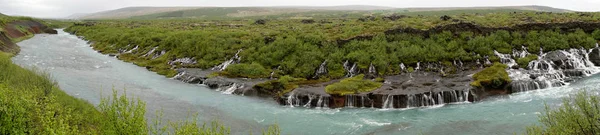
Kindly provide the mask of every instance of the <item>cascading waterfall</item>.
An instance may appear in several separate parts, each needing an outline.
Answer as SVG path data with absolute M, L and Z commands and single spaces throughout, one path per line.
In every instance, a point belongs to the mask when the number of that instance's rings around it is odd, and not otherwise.
M 358 69 L 356 68 L 358 68 L 356 63 L 352 64 L 351 64 L 350 63 L 349 61 L 345 61 L 343 65 L 344 65 L 344 69 L 345 69 L 347 73 L 346 77 L 351 77 L 355 76 Z M 352 65 L 353 66 L 349 66 L 351 65 Z
M 241 49 L 239 50 L 238 50 L 236 54 L 231 59 L 224 62 L 223 63 L 212 68 L 212 70 L 222 71 L 226 69 L 229 65 L 239 63 L 241 59 L 241 56 L 240 58 L 239 53 L 243 50 Z
M 498 52 L 495 50 L 494 49 L 494 54 L 498 57 L 500 58 L 500 62 L 507 65 L 508 67 L 512 67 L 518 65 L 515 60 L 514 60 L 510 54 L 502 54 Z M 520 56 L 519 54 L 518 56 Z
M 295 93 L 294 92 L 290 92 L 289 96 L 287 98 L 287 102 L 289 106 L 290 104 L 290 107 L 294 107 L 294 101 L 295 97 L 294 96 Z
M 559 87 L 565 85 L 574 78 L 578 78 L 600 72 L 589 59 L 589 55 L 590 51 L 583 48 L 579 49 L 559 50 L 546 53 L 540 47 L 540 54 L 537 60 L 533 60 L 528 64 L 526 69 L 508 69 L 509 77 L 513 80 L 510 85 L 512 92 L 520 92 L 553 87 Z M 495 52 L 497 56 L 501 58 L 501 62 L 508 65 L 517 58 L 525 57 L 530 54 L 524 46 L 521 51 L 513 50 L 512 58 L 506 56 L 510 55 Z
M 314 78 L 317 78 L 322 75 L 326 75 L 328 73 L 327 68 L 327 60 L 325 60 L 319 67 L 315 72 L 315 74 Z

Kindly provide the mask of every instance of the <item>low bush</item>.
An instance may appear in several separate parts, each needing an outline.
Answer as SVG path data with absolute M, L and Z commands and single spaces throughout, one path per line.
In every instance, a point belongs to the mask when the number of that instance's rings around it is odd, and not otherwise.
M 533 125 L 527 128 L 527 134 L 534 135 L 585 135 L 600 134 L 600 97 L 586 91 L 582 91 L 573 97 L 563 99 L 562 105 L 558 108 L 552 110 L 547 104 L 544 114 L 538 116 L 541 125 Z
M 259 64 L 258 63 L 246 64 L 242 64 L 244 63 L 240 64 L 234 64 L 227 67 L 221 74 L 228 77 L 236 77 L 255 78 L 265 78 L 269 77 L 270 73 L 270 71 Z
M 538 58 L 538 56 L 534 54 L 530 54 L 532 55 L 527 55 L 526 57 L 517 59 L 517 64 L 522 68 L 526 68 L 531 61 L 539 59 Z

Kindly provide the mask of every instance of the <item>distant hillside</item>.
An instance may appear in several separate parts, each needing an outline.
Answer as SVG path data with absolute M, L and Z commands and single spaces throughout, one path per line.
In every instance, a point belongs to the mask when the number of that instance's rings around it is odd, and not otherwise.
M 346 6 L 323 6 L 319 7 L 303 6 L 262 7 L 131 7 L 72 17 L 75 19 L 123 19 L 127 18 L 138 19 L 157 19 L 180 18 L 215 19 L 234 18 L 238 18 L 242 17 L 247 18 L 316 18 L 339 17 L 357 17 L 374 14 L 390 14 L 394 13 L 398 14 L 417 15 L 435 15 L 467 13 L 480 13 L 503 12 L 525 11 L 548 12 L 571 12 L 568 10 L 542 6 L 518 6 L 496 7 L 455 7 L 433 8 L 399 8 L 375 6 L 352 5 Z
M 137 16 L 150 14 L 167 12 L 185 10 L 199 8 L 197 7 L 126 7 L 128 8 L 123 8 L 119 9 L 106 11 L 95 13 L 84 15 L 80 17 L 75 18 L 77 19 L 121 19 L 128 18 L 133 16 Z

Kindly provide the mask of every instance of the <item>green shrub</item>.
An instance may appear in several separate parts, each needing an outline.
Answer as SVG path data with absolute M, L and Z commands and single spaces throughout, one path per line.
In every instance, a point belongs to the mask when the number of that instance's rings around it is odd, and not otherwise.
M 488 67 L 481 71 L 473 75 L 473 77 L 475 81 L 471 83 L 472 86 L 482 88 L 501 89 L 505 86 L 511 82 L 511 81 L 506 70 L 507 66 L 503 64 L 498 63 L 494 63 L 494 65 L 490 67 Z
M 517 59 L 517 64 L 522 68 L 526 68 L 531 61 L 539 59 L 538 58 L 538 56 L 534 54 L 530 54 L 530 55 L 525 56 L 527 57 Z
M 369 92 L 378 88 L 382 86 L 382 83 L 369 80 L 365 80 L 363 74 L 353 77 L 344 79 L 337 83 L 336 83 L 326 86 L 326 92 L 330 94 L 344 95 L 348 94 L 352 94 L 364 92 Z
M 545 113 L 538 116 L 541 125 L 534 125 L 527 127 L 527 134 L 532 135 L 547 135 L 551 134 L 562 135 L 585 135 L 600 134 L 600 97 L 586 91 L 581 91 L 576 96 L 568 98 L 563 98 L 562 104 L 559 108 L 553 109 L 546 105 Z
M 242 64 L 244 63 L 240 64 L 234 64 L 227 67 L 221 74 L 225 76 L 232 77 L 236 77 L 255 78 L 265 78 L 269 77 L 270 73 L 269 70 L 264 68 L 264 67 L 257 63 L 247 64 Z

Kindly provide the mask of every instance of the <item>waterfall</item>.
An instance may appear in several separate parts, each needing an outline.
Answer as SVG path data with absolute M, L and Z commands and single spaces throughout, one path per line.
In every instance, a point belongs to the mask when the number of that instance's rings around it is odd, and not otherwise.
M 294 95 L 295 93 L 294 92 L 290 92 L 290 94 L 287 98 L 287 103 L 291 106 L 289 107 L 294 107 L 294 102 L 293 102 L 295 98 Z
M 437 94 L 437 99 L 438 97 L 437 101 L 438 100 L 437 104 L 444 104 L 443 96 L 441 95 L 444 93 L 440 92 L 438 93 Z
M 316 108 L 322 108 L 323 107 L 322 103 L 323 105 L 323 97 L 321 96 L 319 96 L 316 106 Z
M 351 77 L 355 76 L 358 69 L 356 68 L 358 68 L 356 63 L 352 64 L 352 66 L 350 66 L 350 64 L 347 60 L 344 64 L 344 68 L 345 68 L 347 73 L 346 77 Z
M 420 64 L 420 62 L 417 62 L 417 67 L 416 65 L 415 71 L 417 71 L 421 69 Z
M 354 107 L 354 96 L 352 95 L 346 95 L 346 107 L 350 107 L 350 108 Z
M 238 50 L 236 54 L 231 59 L 224 62 L 223 63 L 212 68 L 212 70 L 222 71 L 226 69 L 229 65 L 239 63 L 241 59 L 241 56 L 240 58 L 239 53 L 243 50 L 241 49 L 239 50 Z
M 242 85 L 238 85 L 237 83 L 233 83 L 229 88 L 226 89 L 221 93 L 226 94 L 232 94 L 238 89 L 242 88 L 244 86 Z
M 558 87 L 566 85 L 573 78 L 577 78 L 597 73 L 600 71 L 589 59 L 589 51 L 582 48 L 580 49 L 559 50 L 546 53 L 540 50 L 541 55 L 537 59 L 530 62 L 527 67 L 528 70 L 507 70 L 512 81 L 510 85 L 511 92 L 520 92 L 553 87 Z
M 483 64 L 488 65 L 492 65 L 491 61 L 489 60 L 489 56 L 485 56 L 485 63 Z
M 392 109 L 394 108 L 393 103 L 393 97 L 392 95 L 388 95 L 387 98 L 385 98 L 383 105 L 382 109 L 383 108 L 384 109 L 388 109 L 392 108 Z
M 164 50 L 163 49 L 160 53 L 156 54 L 155 53 L 152 57 L 152 59 L 155 59 L 165 54 L 167 52 Z
M 530 54 L 527 50 L 527 48 L 523 46 L 521 46 L 521 50 L 520 51 L 515 49 L 513 49 L 513 57 L 516 58 L 523 58 Z
M 308 96 L 309 100 L 308 101 L 304 106 L 306 108 L 310 108 L 311 106 L 312 100 L 314 99 L 314 95 L 310 94 Z
M 131 53 L 139 48 L 139 46 L 135 46 L 134 48 L 130 50 L 125 52 L 126 53 Z
M 315 72 L 315 74 L 314 78 L 319 78 L 319 76 L 324 75 L 326 75 L 328 73 L 327 68 L 327 60 L 325 60 L 319 67 Z
M 500 53 L 495 50 L 494 49 L 494 54 L 498 57 L 500 58 L 500 62 L 507 65 L 508 67 L 512 67 L 518 65 L 514 59 L 512 58 L 510 54 L 504 54 Z M 520 58 L 520 56 L 522 54 L 518 54 Z M 514 54 L 514 51 L 513 52 Z
M 151 50 L 142 56 L 142 57 L 146 57 L 149 56 L 154 53 L 154 52 L 158 47 L 159 46 L 152 48 Z
M 371 63 L 368 70 L 368 73 L 372 75 L 377 75 L 376 69 L 372 63 Z
M 398 66 L 400 67 L 400 72 L 407 72 L 406 69 L 406 67 L 404 63 L 402 63 Z

